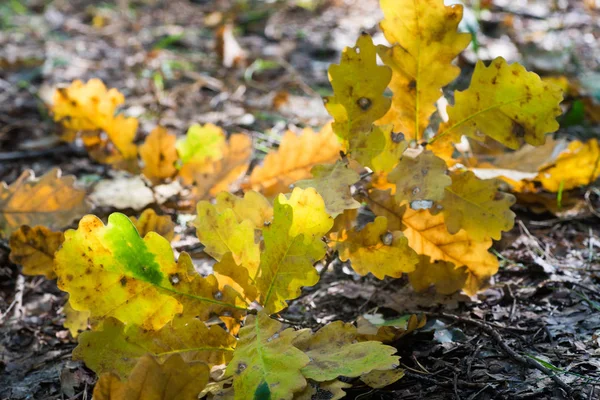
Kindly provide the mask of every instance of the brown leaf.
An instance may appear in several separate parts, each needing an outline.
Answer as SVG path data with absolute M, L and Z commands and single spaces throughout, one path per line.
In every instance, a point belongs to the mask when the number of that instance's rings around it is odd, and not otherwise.
M 227 145 L 223 150 L 223 157 L 219 160 L 208 163 L 197 169 L 193 171 L 188 170 L 187 172 L 193 175 L 194 186 L 192 190 L 193 197 L 197 200 L 207 199 L 216 196 L 219 192 L 231 190 L 233 185 L 240 180 L 247 170 L 252 152 L 252 142 L 250 138 L 243 134 L 232 134 Z
M 100 376 L 93 393 L 94 400 L 129 400 L 133 399 L 154 400 L 195 400 L 208 381 L 209 369 L 205 363 L 196 363 L 186 364 L 180 355 L 173 355 L 162 365 L 150 356 L 143 356 L 133 370 L 126 382 L 121 382 L 118 376 L 113 374 L 104 374 Z
M 278 151 L 267 155 L 262 166 L 256 167 L 251 174 L 248 184 L 244 185 L 246 190 L 250 188 L 257 191 L 261 191 L 266 197 L 271 197 L 281 193 L 286 193 L 290 191 L 290 185 L 298 180 L 310 178 L 310 169 L 317 164 L 326 164 L 335 162 L 339 157 L 340 145 L 329 124 L 320 131 L 320 133 L 316 133 L 307 128 L 299 136 L 289 130 L 283 137 Z
M 75 178 L 71 176 L 62 177 L 59 169 L 55 168 L 36 180 L 32 171 L 28 169 L 10 186 L 5 183 L 0 184 L 0 236 L 10 234 L 23 225 L 42 225 L 52 229 L 62 228 L 70 223 L 74 219 L 83 215 L 89 211 L 89 207 L 85 200 L 85 191 L 74 187 Z
M 148 232 L 155 232 L 170 241 L 174 239 L 174 229 L 175 225 L 170 216 L 166 215 L 162 216 L 157 215 L 153 209 L 145 209 L 142 213 L 139 218 L 133 217 L 129 217 L 134 224 L 140 236 L 145 237 Z

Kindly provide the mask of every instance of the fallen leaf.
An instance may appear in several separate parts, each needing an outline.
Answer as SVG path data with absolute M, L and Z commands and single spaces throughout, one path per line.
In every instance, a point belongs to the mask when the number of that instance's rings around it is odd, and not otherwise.
M 85 200 L 85 191 L 75 187 L 75 178 L 71 176 L 61 177 L 60 169 L 53 169 L 36 180 L 32 171 L 28 170 L 22 173 L 18 179 L 10 185 L 3 182 L 0 186 L 0 236 L 7 236 L 23 225 L 35 226 L 42 225 L 50 229 L 60 229 L 67 225 L 73 220 L 84 214 L 89 210 L 89 206 Z
M 195 400 L 206 385 L 209 378 L 209 369 L 207 365 L 202 363 L 185 363 L 180 355 L 174 354 L 161 365 L 152 356 L 142 356 L 126 381 L 122 382 L 119 377 L 113 374 L 105 374 L 101 375 L 94 389 L 93 396 L 94 400 L 129 400 L 133 399 L 156 400 Z
M 551 165 L 541 168 L 537 177 L 535 180 L 540 182 L 545 190 L 552 192 L 557 192 L 560 190 L 570 190 L 593 183 L 600 175 L 600 148 L 597 139 L 591 139 L 586 142 L 576 141 L 571 142 L 566 150 L 560 153 L 556 159 Z
M 291 184 L 299 180 L 309 178 L 311 168 L 319 164 L 327 164 L 334 163 L 339 157 L 340 145 L 329 124 L 318 133 L 313 132 L 310 128 L 305 128 L 299 136 L 290 131 L 286 132 L 281 141 L 278 151 L 270 153 L 265 158 L 262 165 L 254 168 L 247 184 L 242 187 L 250 189 L 261 192 L 269 198 L 281 193 L 289 192 Z
M 317 381 L 331 381 L 339 376 L 352 377 L 357 377 L 372 371 L 391 369 L 399 364 L 399 357 L 393 355 L 398 351 L 393 347 L 384 345 L 380 342 L 374 341 L 357 342 L 358 334 L 356 329 L 352 324 L 336 321 L 325 326 L 315 333 L 305 330 L 299 332 L 293 342 L 294 346 L 301 350 L 309 357 L 310 362 L 300 370 L 305 377 Z
M 180 159 L 183 164 L 179 174 L 187 184 L 193 183 L 193 171 L 199 169 L 201 170 L 205 165 L 212 161 L 220 160 L 223 156 L 223 150 L 226 140 L 225 132 L 220 128 L 212 124 L 208 124 L 204 125 L 194 124 L 188 130 L 185 137 L 178 139 L 175 145 Z
M 135 226 L 140 236 L 144 237 L 148 232 L 155 232 L 170 241 L 172 241 L 174 237 L 174 231 L 175 225 L 170 216 L 166 215 L 162 216 L 157 215 L 153 209 L 146 209 L 141 214 L 139 218 L 133 217 L 129 217 Z
M 32 228 L 27 225 L 24 225 L 12 234 L 9 241 L 10 249 L 10 261 L 23 266 L 22 273 L 26 275 L 43 275 L 48 279 L 55 279 L 56 275 L 54 271 L 54 255 L 65 239 L 62 232 L 54 232 L 43 226 L 37 226 Z
M 194 185 L 192 189 L 192 197 L 199 200 L 213 197 L 223 191 L 236 190 L 240 182 L 245 175 L 249 166 L 250 160 L 252 153 L 252 141 L 247 135 L 241 134 L 232 135 L 222 151 L 222 159 L 205 164 L 202 168 L 195 169 L 191 167 L 186 172 L 194 177 L 192 178 Z M 192 163 L 187 165 L 196 165 Z
M 173 176 L 177 173 L 176 164 L 178 157 L 177 151 L 175 147 L 176 140 L 176 136 L 168 133 L 167 130 L 161 127 L 157 127 L 147 136 L 144 143 L 139 147 L 139 152 L 144 165 L 142 173 L 155 184 Z
M 114 179 L 108 179 L 102 180 L 96 184 L 93 191 L 88 198 L 98 207 L 110 207 L 121 210 L 130 208 L 134 210 L 140 210 L 155 202 L 154 193 L 146 184 L 140 176 L 117 175 Z

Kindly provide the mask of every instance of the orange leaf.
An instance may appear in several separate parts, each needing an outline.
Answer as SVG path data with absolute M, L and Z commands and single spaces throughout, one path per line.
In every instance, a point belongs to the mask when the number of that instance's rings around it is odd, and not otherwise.
M 289 130 L 283 137 L 277 152 L 271 153 L 266 156 L 262 166 L 256 167 L 251 174 L 249 182 L 245 185 L 245 189 L 251 188 L 257 191 L 261 191 L 265 196 L 270 197 L 290 191 L 290 185 L 299 180 L 312 177 L 310 171 L 312 167 L 318 164 L 334 163 L 339 157 L 340 146 L 336 137 L 332 130 L 330 125 L 326 125 L 318 134 L 307 128 L 299 136 Z

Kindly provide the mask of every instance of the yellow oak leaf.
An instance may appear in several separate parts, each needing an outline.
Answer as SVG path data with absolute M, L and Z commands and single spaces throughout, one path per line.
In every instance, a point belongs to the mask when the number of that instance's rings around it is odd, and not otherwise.
M 203 126 L 194 123 L 188 130 L 185 137 L 181 138 L 176 141 L 176 147 L 179 157 L 184 165 L 190 163 L 198 163 L 202 164 L 209 160 L 217 160 L 223 157 L 222 150 L 225 143 L 225 132 L 220 128 L 212 124 L 207 124 Z
M 355 183 L 360 179 L 360 175 L 348 167 L 347 162 L 342 161 L 338 161 L 334 164 L 324 165 L 318 165 L 312 168 L 313 179 L 303 180 L 296 182 L 294 186 L 305 189 L 312 186 L 323 198 L 327 211 L 331 217 L 335 218 L 347 209 L 355 209 L 360 207 L 360 203 L 355 200 L 351 194 L 350 186 Z
M 131 170 L 135 169 L 137 161 L 137 147 L 133 142 L 135 138 L 139 121 L 135 118 L 128 118 L 122 115 L 115 115 L 116 108 L 124 102 L 124 96 L 115 89 L 107 90 L 106 86 L 99 79 L 91 79 L 86 83 L 76 80 L 67 88 L 59 89 L 54 93 L 52 109 L 54 119 L 62 124 L 73 133 L 68 133 L 64 138 L 71 141 L 77 136 L 77 132 L 85 132 L 83 137 L 85 145 L 92 158 L 102 163 L 113 164 L 117 167 Z M 105 139 L 99 134 L 102 130 L 107 134 Z
M 116 147 L 108 135 L 101 134 L 98 130 L 96 131 L 84 131 L 80 133 L 81 139 L 91 159 L 103 164 L 110 164 L 114 169 L 125 170 L 133 174 L 139 173 L 139 164 L 136 155 L 137 150 L 132 142 L 128 148 L 129 158 L 126 158 Z M 134 138 L 135 132 L 137 125 L 124 120 L 124 134 L 128 133 Z M 119 128 L 115 128 L 115 132 L 119 132 Z
M 460 69 L 452 63 L 459 53 L 466 48 L 472 37 L 467 33 L 458 33 L 457 28 L 462 18 L 463 6 L 457 4 L 445 6 L 443 0 L 381 0 L 380 2 L 385 18 L 380 25 L 385 37 L 392 47 L 378 45 L 378 53 L 382 60 L 392 71 L 391 82 L 389 86 L 393 93 L 391 109 L 379 122 L 383 124 L 394 123 L 394 132 L 402 132 L 408 140 L 413 139 L 419 140 L 424 137 L 424 130 L 428 126 L 430 117 L 435 110 L 435 103 L 442 95 L 441 89 L 455 79 L 460 74 Z
M 155 127 L 146 138 L 144 144 L 141 145 L 139 149 L 140 156 L 144 164 L 142 173 L 155 184 L 165 179 L 173 177 L 177 173 L 176 164 L 178 157 L 177 151 L 175 147 L 176 140 L 176 136 L 168 133 L 167 129 L 160 127 Z
M 297 336 L 293 341 L 294 346 L 301 350 L 309 357 L 310 361 L 301 371 L 304 377 L 320 382 L 333 380 L 339 376 L 352 377 L 357 377 L 375 370 L 387 370 L 395 368 L 399 363 L 399 357 L 393 355 L 398 351 L 393 347 L 384 345 L 377 341 L 358 341 L 359 335 L 356 328 L 352 324 L 339 321 L 335 321 L 323 327 L 314 334 L 308 329 L 293 333 Z M 280 336 L 285 336 L 286 331 Z
M 158 216 L 153 209 L 145 209 L 140 215 L 139 219 L 135 217 L 129 217 L 135 226 L 140 236 L 143 237 L 150 232 L 155 232 L 170 241 L 172 241 L 174 237 L 174 232 L 175 224 L 169 215 Z
M 117 115 L 117 116 L 109 120 L 105 125 L 101 127 L 106 133 L 109 138 L 119 152 L 123 159 L 129 160 L 137 158 L 137 147 L 133 142 L 137 132 L 138 124 L 139 124 L 137 119 L 132 117 L 125 117 L 122 115 Z
M 518 64 L 509 65 L 503 58 L 498 57 L 487 68 L 481 60 L 476 65 L 469 88 L 455 94 L 455 104 L 447 109 L 449 121 L 442 124 L 432 142 L 444 137 L 456 138 L 465 135 L 481 141 L 488 136 L 512 149 L 517 149 L 523 141 L 536 146 L 544 143 L 546 133 L 557 131 L 559 125 L 556 119 L 562 112 L 559 104 L 562 100 L 562 92 L 560 88 L 548 83 L 543 82 L 537 74 L 526 71 L 524 67 Z
M 252 142 L 251 138 L 243 134 L 233 134 L 222 150 L 222 157 L 218 160 L 213 161 L 203 164 L 187 163 L 180 172 L 180 175 L 184 181 L 193 182 L 192 193 L 192 197 L 198 200 L 211 198 L 222 191 L 231 190 L 237 190 L 237 186 L 247 171 L 252 153 Z
M 278 151 L 270 153 L 266 156 L 262 165 L 254 168 L 247 184 L 242 187 L 250 189 L 261 192 L 268 197 L 272 197 L 282 193 L 287 193 L 290 189 L 290 185 L 299 180 L 309 178 L 311 169 L 314 165 L 333 163 L 339 158 L 340 145 L 335 135 L 331 129 L 331 125 L 327 125 L 317 134 L 307 127 L 299 136 L 290 131 L 286 132 L 281 141 Z
M 274 204 L 274 213 L 273 222 L 263 229 L 264 245 L 261 256 L 259 268 L 253 279 L 260 293 L 260 302 L 268 313 L 275 313 L 287 307 L 286 301 L 295 298 L 299 295 L 302 286 L 312 286 L 318 282 L 319 276 L 312 264 L 324 257 L 326 250 L 325 243 L 320 239 L 331 229 L 334 220 L 327 214 L 322 197 L 312 188 L 304 189 L 294 188 L 288 199 L 282 193 L 277 197 Z
M 392 132 L 392 125 L 378 126 L 373 125 L 371 131 L 359 132 L 350 138 L 348 148 L 348 155 L 364 166 L 369 167 L 374 173 L 379 174 L 386 173 L 392 170 L 397 163 L 408 146 L 408 142 L 405 141 L 403 135 Z
M 427 289 L 432 285 L 435 285 L 436 291 L 442 294 L 451 294 L 456 292 L 463 288 L 467 282 L 468 274 L 466 267 L 456 267 L 453 263 L 439 260 L 432 263 L 428 255 L 421 255 L 416 270 L 408 275 L 410 283 L 416 291 L 423 291 Z M 467 292 L 476 292 L 478 287 L 473 290 L 464 290 Z
M 246 320 L 245 326 L 240 330 L 238 343 L 231 361 L 227 367 L 225 377 L 234 377 L 233 382 L 235 394 L 235 399 L 243 400 L 250 399 L 277 399 L 281 400 L 292 399 L 294 393 L 302 390 L 307 384 L 301 369 L 309 363 L 309 357 L 291 344 L 296 335 L 293 329 L 288 329 L 286 334 L 280 334 L 282 324 L 270 318 L 266 311 L 260 311 L 257 316 L 249 315 Z
M 209 381 L 209 367 L 203 363 L 186 363 L 179 354 L 170 356 L 162 365 L 150 356 L 142 356 L 126 381 L 122 382 L 118 376 L 110 373 L 101 375 L 94 389 L 93 396 L 94 400 L 129 400 L 133 399 L 156 400 L 196 400 L 199 394 Z
M 78 311 L 89 310 L 93 319 L 101 320 L 112 316 L 126 324 L 136 324 L 146 329 L 157 330 L 173 319 L 174 315 L 182 312 L 207 319 L 210 314 L 222 315 L 225 309 L 229 314 L 245 310 L 228 291 L 218 291 L 218 284 L 214 276 L 204 278 L 191 272 L 193 267 L 187 255 L 180 256 L 180 262 L 176 263 L 169 242 L 155 232 L 150 232 L 142 239 L 131 221 L 124 214 L 114 213 L 109 216 L 107 226 L 95 216 L 87 215 L 80 221 L 78 230 L 70 230 L 65 233 L 65 242 L 55 256 L 55 270 L 58 277 L 58 288 L 69 293 L 71 306 Z
M 345 261 L 350 260 L 353 269 L 359 274 L 363 276 L 370 272 L 379 279 L 383 279 L 386 275 L 391 277 L 398 278 L 404 273 L 413 271 L 417 262 L 417 255 L 409 246 L 407 240 L 400 231 L 389 232 L 387 220 L 384 216 L 376 217 L 374 222 L 368 224 L 361 230 L 342 231 L 331 235 L 329 246 L 338 251 L 340 260 Z
M 112 318 L 106 319 L 99 330 L 87 331 L 82 333 L 78 340 L 78 345 L 73 352 L 73 359 L 84 361 L 87 367 L 91 369 L 99 375 L 110 371 L 125 380 L 140 359 L 147 354 L 152 355 L 158 362 L 164 362 L 171 354 L 179 354 L 185 362 L 201 361 L 210 366 L 224 364 L 231 360 L 236 343 L 236 339 L 216 324 L 208 328 L 205 323 L 195 318 L 176 316 L 173 321 L 157 331 L 151 331 L 143 329 L 135 325 L 126 326 L 117 320 Z
M 423 209 L 430 208 L 434 202 L 442 199 L 445 193 L 444 189 L 452 183 L 452 179 L 446 174 L 448 172 L 445 161 L 438 157 L 433 153 L 429 151 L 425 151 L 414 158 L 407 155 L 401 158 L 399 163 L 388 176 L 388 180 L 396 185 L 395 192 L 395 198 L 399 203 L 408 202 L 413 209 Z
M 217 211 L 221 213 L 228 209 L 232 209 L 239 223 L 245 220 L 250 220 L 255 229 L 262 229 L 266 223 L 270 223 L 273 217 L 273 208 L 270 202 L 261 194 L 252 190 L 246 192 L 243 197 L 239 197 L 227 192 L 222 192 L 216 195 L 214 206 Z
M 219 287 L 223 289 L 225 285 L 228 285 L 241 295 L 242 299 L 248 304 L 250 304 L 257 299 L 258 293 L 250 276 L 250 271 L 246 268 L 236 263 L 231 253 L 226 253 L 217 264 L 216 263 L 213 267 L 214 274 L 219 283 Z
M 591 139 L 584 143 L 580 141 L 574 141 L 569 144 L 567 149 L 559 154 L 556 160 L 550 165 L 541 168 L 535 180 L 541 183 L 544 189 L 553 192 L 557 192 L 560 190 L 570 190 L 582 186 L 590 184 L 600 177 L 600 148 L 597 139 Z
M 226 253 L 232 253 L 234 262 L 248 269 L 252 277 L 256 273 L 260 260 L 260 248 L 255 239 L 255 226 L 252 221 L 246 219 L 239 221 L 233 209 L 229 208 L 224 209 L 222 212 L 218 212 L 216 207 L 208 201 L 202 201 L 197 204 L 197 216 L 194 223 L 199 240 L 205 246 L 204 251 L 219 262 Z
M 32 171 L 28 170 L 22 173 L 20 177 L 10 185 L 0 182 L 0 236 L 9 235 L 23 225 L 35 226 L 42 225 L 50 229 L 59 229 L 69 224 L 72 220 L 81 216 L 89 210 L 89 206 L 85 200 L 86 191 L 74 187 L 75 178 L 71 176 L 61 177 L 60 169 L 53 169 L 36 180 Z
M 80 331 L 86 331 L 88 328 L 88 323 L 90 314 L 89 311 L 78 311 L 73 309 L 67 300 L 63 308 L 63 313 L 65 314 L 65 318 L 64 327 L 69 330 L 73 338 L 77 338 Z
M 362 33 L 358 39 L 355 46 L 345 48 L 339 65 L 330 65 L 329 70 L 329 75 L 334 95 L 326 99 L 325 106 L 334 119 L 333 130 L 343 142 L 348 143 L 351 138 L 359 133 L 371 132 L 372 124 L 387 112 L 392 101 L 383 94 L 391 78 L 391 71 L 388 67 L 377 65 L 376 59 L 377 53 L 371 37 L 366 33 Z
M 482 180 L 476 177 L 472 171 L 461 173 L 452 174 L 452 184 L 445 188 L 446 194 L 432 209 L 433 215 L 442 212 L 445 218 L 445 222 L 449 233 L 454 234 L 463 229 L 467 231 L 471 237 L 478 241 L 490 237 L 496 240 L 500 239 L 502 231 L 507 231 L 513 228 L 515 215 L 509 208 L 516 202 L 514 195 L 498 192 L 498 183 L 493 180 Z
M 32 228 L 27 225 L 23 225 L 17 231 L 13 232 L 10 238 L 9 243 L 11 251 L 9 257 L 10 261 L 23 266 L 22 273 L 26 275 L 43 275 L 48 279 L 55 279 L 56 275 L 54 271 L 54 255 L 64 240 L 64 236 L 62 232 L 55 232 L 43 226 L 37 226 Z
M 388 192 L 373 190 L 365 200 L 375 214 L 387 217 L 389 229 L 396 229 L 400 226 L 405 226 L 402 231 L 408 240 L 410 247 L 419 254 L 429 256 L 432 261 L 448 261 L 457 267 L 466 266 L 468 275 L 465 291 L 471 295 L 477 291 L 476 282 L 481 282 L 498 271 L 498 259 L 488 252 L 493 242 L 489 237 L 482 240 L 476 240 L 463 228 L 453 235 L 448 232 L 443 213 L 432 215 L 429 210 L 414 210 L 396 204 Z
M 115 88 L 108 90 L 102 81 L 98 79 L 91 79 L 85 84 L 79 80 L 75 80 L 68 88 L 60 88 L 54 92 L 53 99 L 52 109 L 54 120 L 60 122 L 68 129 L 75 131 L 80 131 L 95 130 L 104 127 L 108 121 L 113 119 L 117 107 L 124 103 L 124 96 Z

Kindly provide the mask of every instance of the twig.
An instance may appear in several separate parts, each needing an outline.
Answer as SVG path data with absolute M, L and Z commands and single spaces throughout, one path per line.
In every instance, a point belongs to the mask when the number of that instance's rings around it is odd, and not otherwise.
M 505 342 L 500 334 L 491 326 L 484 322 L 477 321 L 472 319 L 444 313 L 432 313 L 424 312 L 425 315 L 450 319 L 454 321 L 460 322 L 476 326 L 493 339 L 503 351 L 508 356 L 520 364 L 524 366 L 536 369 L 548 376 L 552 380 L 570 396 L 572 396 L 573 390 L 555 374 L 549 369 L 545 367 L 538 362 L 531 358 L 524 357 L 517 353 Z
M 80 155 L 82 156 L 86 154 L 83 150 L 76 148 L 72 146 L 59 146 L 53 148 L 41 150 L 19 151 L 0 153 L 0 162 L 23 160 L 24 159 L 35 159 L 40 158 L 55 157 L 61 155 Z

